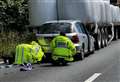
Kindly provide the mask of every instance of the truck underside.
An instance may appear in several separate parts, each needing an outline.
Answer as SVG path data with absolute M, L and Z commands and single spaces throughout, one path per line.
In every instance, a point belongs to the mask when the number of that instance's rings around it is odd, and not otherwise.
M 85 25 L 90 34 L 95 38 L 95 48 L 96 50 L 104 47 L 110 44 L 112 40 L 116 40 L 120 38 L 120 27 L 119 29 L 120 25 L 118 24 L 114 25 L 113 23 L 109 24 L 102 24 L 98 25 L 100 24 L 89 23 L 85 23 Z

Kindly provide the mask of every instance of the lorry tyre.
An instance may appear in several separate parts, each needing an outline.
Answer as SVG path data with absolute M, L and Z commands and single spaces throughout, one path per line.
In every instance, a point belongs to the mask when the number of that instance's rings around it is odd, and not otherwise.
M 120 39 L 120 28 L 118 28 L 118 39 Z
M 108 44 L 107 35 L 105 35 L 105 46 L 109 45 Z
M 105 44 L 105 33 L 103 28 L 101 31 L 101 47 L 104 48 Z
M 98 32 L 95 36 L 95 49 L 97 50 L 101 48 L 101 33 L 99 29 L 98 28 Z
M 108 44 L 108 32 L 106 28 L 105 30 L 105 46 L 109 45 Z
M 116 27 L 114 30 L 114 40 L 117 40 L 118 38 L 118 29 Z

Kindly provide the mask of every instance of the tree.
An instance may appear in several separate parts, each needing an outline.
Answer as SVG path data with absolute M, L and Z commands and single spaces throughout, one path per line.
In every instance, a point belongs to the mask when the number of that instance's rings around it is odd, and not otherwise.
M 12 53 L 15 52 L 15 48 L 17 44 L 18 46 L 18 44 L 26 41 L 27 34 L 27 33 L 25 31 L 26 28 L 24 27 L 27 25 L 29 25 L 29 21 L 28 20 L 29 17 L 28 12 L 29 14 L 28 9 L 28 0 L 0 0 L 0 58 L 1 56 L 4 57 L 8 57 L 12 56 Z M 26 33 L 25 35 L 23 32 L 24 32 Z M 23 34 L 19 33 L 22 32 L 22 33 Z
M 11 30 L 15 29 L 13 30 L 23 31 L 26 24 L 27 26 L 29 24 L 28 17 L 29 19 L 28 12 L 29 14 L 28 9 L 28 0 L 0 0 L 0 26 L 6 31 Z

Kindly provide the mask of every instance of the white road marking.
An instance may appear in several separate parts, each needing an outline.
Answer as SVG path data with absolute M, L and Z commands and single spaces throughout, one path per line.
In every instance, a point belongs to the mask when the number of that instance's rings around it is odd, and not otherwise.
M 97 77 L 101 75 L 101 73 L 96 73 L 93 75 L 85 81 L 83 82 L 93 82 Z

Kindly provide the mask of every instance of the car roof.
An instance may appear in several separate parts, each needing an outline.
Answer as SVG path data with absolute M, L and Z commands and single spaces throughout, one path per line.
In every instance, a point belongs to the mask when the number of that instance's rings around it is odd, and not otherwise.
M 44 23 L 59 23 L 57 22 L 62 23 L 71 23 L 78 22 L 82 22 L 78 20 L 51 20 L 53 21 L 48 21 Z

